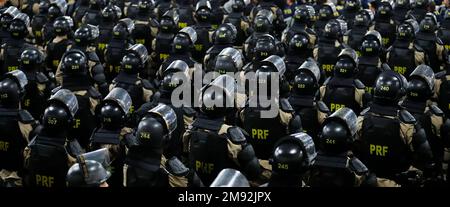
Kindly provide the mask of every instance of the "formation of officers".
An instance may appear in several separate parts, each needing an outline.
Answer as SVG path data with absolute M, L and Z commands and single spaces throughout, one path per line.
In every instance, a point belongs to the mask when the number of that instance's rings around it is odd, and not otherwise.
M 329 1 L 217 0 L 108 0 L 30 0 L 26 1 L 6 1 L 0 11 L 0 186 L 62 187 L 71 186 L 110 187 L 227 186 L 339 186 L 449 186 L 450 134 L 450 58 L 450 1 L 421 0 L 372 1 L 348 0 Z M 199 106 L 176 106 L 172 101 L 172 93 L 183 84 L 194 85 L 194 74 L 204 74 L 215 71 L 214 81 L 201 85 Z M 228 73 L 244 75 L 254 71 L 257 91 L 237 91 L 237 80 Z M 275 97 L 276 117 L 262 118 L 261 113 L 269 108 L 255 99 Z M 271 84 L 279 84 L 277 94 L 270 93 Z M 267 77 L 278 78 L 276 83 L 267 82 Z M 224 103 L 210 106 L 207 102 Z

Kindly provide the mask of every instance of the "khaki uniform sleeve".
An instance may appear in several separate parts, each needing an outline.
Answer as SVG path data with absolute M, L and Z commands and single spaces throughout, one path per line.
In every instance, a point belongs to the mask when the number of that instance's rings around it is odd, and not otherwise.
M 25 139 L 26 143 L 29 143 L 30 139 L 29 141 L 29 136 L 30 134 L 33 130 L 33 128 L 31 124 L 25 124 L 19 121 L 18 123 L 19 127 L 20 130 L 23 138 Z
M 365 93 L 365 89 L 355 89 L 355 101 L 361 106 L 359 107 L 363 107 L 363 97 Z
M 189 141 L 190 143 L 191 130 L 188 129 L 183 135 L 182 139 L 183 145 L 183 151 L 184 153 L 188 153 L 190 150 L 190 146 Z
M 190 116 L 183 115 L 184 124 L 184 128 L 187 129 L 193 122 L 194 117 Z
M 429 118 L 431 118 L 432 128 L 433 133 L 439 138 L 441 138 L 441 128 L 443 124 L 444 120 L 445 119 L 441 116 L 438 116 L 434 114 Z
M 43 95 L 45 90 L 46 90 L 46 85 L 44 84 L 37 83 L 37 87 L 39 92 L 39 95 L 43 96 L 41 95 Z
M 326 86 L 321 86 L 319 89 L 320 96 L 320 100 L 323 100 L 326 90 Z
M 425 62 L 425 53 L 423 52 L 416 51 L 414 52 L 415 58 L 415 64 L 417 65 L 424 64 Z
M 415 126 L 411 124 L 407 124 L 402 122 L 400 124 L 400 135 L 406 145 L 409 146 L 411 151 L 413 152 L 414 150 L 412 143 L 413 135 L 415 131 L 414 127 Z
M 92 114 L 95 114 L 95 110 L 98 104 L 99 104 L 99 100 L 98 99 L 90 98 L 89 97 L 90 103 L 90 109 Z
M 439 60 L 439 61 L 443 61 L 445 57 L 446 54 L 444 52 L 444 45 L 440 44 L 436 44 L 436 54 Z
M 319 110 L 317 110 L 318 124 L 321 125 L 327 117 L 328 116 L 327 114 L 322 112 Z
M 313 49 L 313 57 L 315 60 L 316 62 L 318 59 L 318 48 L 317 47 Z
M 55 76 L 56 83 L 59 85 L 62 85 L 63 79 L 62 75 L 63 76 L 61 69 L 61 65 L 62 63 L 60 62 L 57 68 Z
M 435 79 L 435 89 L 433 95 L 433 99 L 436 100 L 438 99 L 439 95 L 440 87 L 442 83 L 442 80 L 438 79 Z
M 150 101 L 152 96 L 153 96 L 153 91 L 143 88 L 143 101 L 148 102 Z
M 362 135 L 362 127 L 364 119 L 364 117 L 363 116 L 359 116 L 357 119 L 357 131 L 355 137 L 356 140 L 360 140 Z

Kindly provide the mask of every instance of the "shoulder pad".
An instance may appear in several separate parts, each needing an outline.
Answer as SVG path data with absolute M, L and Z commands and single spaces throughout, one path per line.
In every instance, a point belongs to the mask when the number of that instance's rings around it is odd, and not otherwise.
M 409 124 L 413 124 L 417 121 L 416 120 L 413 115 L 412 115 L 406 110 L 400 110 L 399 112 L 399 116 L 400 120 L 404 122 L 405 123 Z
M 350 163 L 349 162 L 350 166 L 350 167 L 356 174 L 360 175 L 365 173 L 369 171 L 367 167 L 357 158 L 351 158 Z
M 167 161 L 166 166 L 168 171 L 177 176 L 185 176 L 189 173 L 189 169 L 176 157 L 174 156 Z
M 231 141 L 236 144 L 242 144 L 246 142 L 246 138 L 241 128 L 237 127 L 230 127 L 229 129 L 228 127 L 227 134 L 230 136 L 228 136 Z
M 443 116 L 444 114 L 444 112 L 436 105 L 431 105 L 430 108 L 433 113 L 434 114 L 438 116 Z
M 33 116 L 26 110 L 20 110 L 19 112 L 19 116 L 20 120 L 19 121 L 26 124 L 32 123 L 34 120 Z
M 188 116 L 194 116 L 196 112 L 193 108 L 189 107 L 183 107 L 184 114 Z
M 143 79 L 141 80 L 142 86 L 146 89 L 153 90 L 155 88 L 153 84 L 149 81 L 145 79 Z
M 317 101 L 317 107 L 319 111 L 325 113 L 329 113 L 330 111 L 329 109 L 323 101 Z
M 45 83 L 49 81 L 47 77 L 48 76 L 45 76 L 42 72 L 38 72 L 40 73 L 37 73 L 36 78 L 38 83 Z
M 308 34 L 316 35 L 316 32 L 310 28 L 307 28 L 306 31 Z
M 364 89 L 365 87 L 365 86 L 359 79 L 355 79 L 354 82 L 356 88 L 360 89 Z
M 280 99 L 280 107 L 282 111 L 287 112 L 293 112 L 294 110 L 291 105 L 287 99 L 283 98 L 284 99 Z
M 53 95 L 54 94 L 62 88 L 61 86 L 57 86 L 59 87 L 55 87 L 55 88 L 51 90 L 51 94 Z
M 96 62 L 100 62 L 99 58 L 95 52 L 86 52 L 88 53 L 87 55 L 90 61 Z
M 211 47 L 204 53 L 207 54 L 211 53 L 211 52 L 213 49 L 213 47 Z
M 442 38 L 436 37 L 436 43 L 440 45 L 443 45 L 444 44 L 442 40 L 440 39 Z
M 90 97 L 97 99 L 101 99 L 102 97 L 101 93 L 100 93 L 93 87 L 89 87 L 88 92 Z
M 327 85 L 328 83 L 331 79 L 331 77 L 329 77 L 324 81 L 323 86 Z
M 362 112 L 361 110 L 360 114 L 362 116 L 364 116 L 370 109 L 370 107 L 365 108 Z
M 435 73 L 435 78 L 437 79 L 444 78 L 447 74 L 447 72 L 445 71 L 441 71 L 437 73 Z
M 414 44 L 414 49 L 419 52 L 424 52 L 423 48 L 417 44 Z

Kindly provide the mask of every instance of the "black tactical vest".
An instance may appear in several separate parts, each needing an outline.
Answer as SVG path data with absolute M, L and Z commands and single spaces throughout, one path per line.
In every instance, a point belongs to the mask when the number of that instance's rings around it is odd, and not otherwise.
M 365 91 L 372 94 L 372 90 L 374 86 L 376 79 L 381 72 L 381 70 L 378 65 L 380 60 L 378 56 L 360 56 L 358 60 L 358 69 L 357 78 L 366 86 Z
M 361 110 L 361 106 L 356 102 L 355 97 L 355 92 L 356 88 L 354 83 L 355 79 L 349 78 L 351 79 L 347 79 L 332 77 L 326 85 L 325 93 L 322 100 L 328 107 L 332 113 L 341 108 L 346 107 L 351 109 L 357 114 L 359 114 Z
M 389 118 L 379 115 L 372 115 L 370 112 L 378 113 L 378 109 L 374 106 L 364 116 L 364 120 L 362 126 L 362 154 L 358 156 L 367 166 L 372 172 L 376 173 L 377 177 L 394 179 L 396 174 L 406 171 L 410 167 L 411 161 L 411 152 L 408 145 L 405 144 L 404 140 L 400 136 L 400 121 L 398 117 L 393 118 Z M 390 114 L 391 116 L 395 114 L 395 112 Z
M 142 147 L 137 147 L 129 149 L 125 162 L 128 166 L 126 174 L 127 187 L 169 187 L 168 176 L 163 171 L 160 167 L 161 159 L 161 153 L 157 153 L 150 149 L 146 149 Z
M 308 56 L 307 54 L 311 54 L 306 50 L 304 52 L 298 51 L 292 52 L 292 55 L 289 51 L 288 53 L 285 57 L 284 60 L 286 67 L 285 76 L 287 81 L 292 85 L 296 74 L 298 69 L 308 57 L 311 57 L 311 55 Z
M 23 150 L 27 144 L 21 133 L 18 123 L 19 117 L 18 110 L 10 109 L 6 109 L 0 108 L 0 164 L 0 169 L 5 169 L 11 171 L 17 171 L 22 169 L 23 165 Z
M 209 55 L 209 59 L 206 63 L 205 61 L 205 71 L 207 72 L 214 71 L 216 60 L 217 57 L 222 50 L 228 47 L 232 47 L 232 45 L 226 45 L 216 44 L 214 45 L 206 51 L 206 54 Z
M 8 31 L 4 31 L 3 29 L 0 29 L 0 37 L 1 43 L 2 45 L 7 42 L 9 42 L 9 39 L 11 39 L 10 34 Z
M 130 109 L 130 113 L 131 113 L 138 109 L 144 103 L 143 98 L 143 87 L 141 82 L 138 78 L 137 75 L 128 75 L 120 73 L 119 74 L 113 81 L 113 84 L 116 83 L 115 87 L 119 87 L 125 89 L 129 94 L 132 100 L 132 106 Z
M 444 45 L 444 47 L 448 50 L 446 51 L 450 51 L 450 20 L 443 20 L 441 23 L 441 27 L 439 28 L 437 32 L 437 36 L 441 39 Z
M 367 31 L 367 28 L 363 26 L 355 26 L 354 28 L 349 31 L 348 38 L 348 45 L 352 48 L 357 51 L 360 51 L 360 46 L 361 48 L 362 41 Z
M 374 29 L 379 32 L 382 37 L 383 44 L 384 48 L 389 48 L 392 44 L 395 39 L 396 31 L 396 25 L 394 24 L 390 24 L 390 19 L 387 20 L 379 18 L 375 20 L 375 25 Z
M 197 33 L 198 38 L 194 46 L 194 49 L 192 53 L 192 57 L 197 61 L 199 62 L 203 62 L 203 59 L 206 52 L 212 45 L 209 38 L 209 33 L 211 30 L 211 25 L 209 24 L 196 24 L 194 27 Z
M 98 55 L 101 63 L 102 62 L 103 63 L 105 61 L 104 56 L 104 52 L 107 46 L 111 39 L 113 26 L 114 26 L 112 22 L 106 22 L 108 23 L 104 23 L 99 26 L 99 36 L 97 42 L 96 52 Z
M 118 39 L 113 38 L 109 43 L 106 50 L 105 55 L 105 68 L 104 72 L 106 77 L 107 82 L 109 83 L 119 74 L 121 67 L 121 61 L 125 53 L 128 44 L 126 40 Z
M 188 4 L 184 5 L 178 4 L 178 6 L 179 20 L 178 25 L 180 29 L 189 26 L 194 25 L 195 23 L 194 16 L 193 18 L 194 9 L 191 4 Z
M 415 19 L 416 20 L 420 23 L 425 17 L 427 12 L 428 12 L 427 9 L 423 8 L 414 8 L 410 11 L 410 15 L 412 15 Z
M 393 17 L 397 25 L 400 25 L 406 18 L 406 16 L 409 10 L 409 8 L 395 7 L 393 9 Z
M 53 26 L 54 20 L 48 20 L 44 25 L 42 29 L 43 34 L 44 38 L 44 42 L 47 42 L 53 39 L 56 35 L 55 35 Z
M 89 6 L 85 5 L 80 5 L 80 6 L 76 8 L 74 13 L 73 15 L 73 19 L 76 26 L 79 27 L 82 21 L 82 19 L 85 14 L 89 9 Z
M 391 47 L 389 53 L 389 57 L 387 61 L 387 63 L 394 71 L 403 75 L 406 77 L 409 77 L 409 74 L 414 70 L 416 66 L 415 61 L 415 52 L 414 48 L 409 49 L 409 42 L 397 41 L 395 41 Z
M 300 116 L 301 120 L 302 126 L 303 131 L 312 137 L 314 142 L 318 143 L 317 135 L 318 135 L 320 128 L 319 124 L 318 123 L 318 109 L 317 109 L 314 101 L 314 97 L 299 96 L 295 94 L 288 98 L 289 102 L 295 111 L 295 114 Z
M 436 76 L 436 79 L 440 79 L 442 82 L 439 90 L 438 105 L 440 109 L 444 111 L 446 117 L 450 117 L 450 75 L 445 71 L 438 73 L 434 76 Z
M 172 51 L 172 47 L 173 39 L 175 35 L 172 33 L 167 33 L 159 32 L 156 37 L 155 43 L 155 47 L 156 59 L 156 64 L 155 68 L 159 68 L 160 65 L 168 58 Z
M 171 103 L 170 97 L 166 97 L 168 98 L 160 98 L 159 103 L 163 103 L 169 106 L 175 111 L 177 118 L 177 126 L 175 130 L 171 133 L 171 138 L 168 145 L 167 149 L 164 150 L 164 153 L 165 157 L 171 157 L 176 156 L 180 159 L 182 154 L 183 149 L 183 145 L 182 138 L 185 131 L 185 126 L 186 128 L 184 121 L 184 115 L 185 113 L 183 107 L 174 107 Z
M 195 170 L 195 171 L 205 186 L 209 186 L 223 168 L 237 168 L 236 164 L 231 159 L 228 154 L 227 139 L 226 135 L 217 135 L 223 123 L 223 120 L 213 120 L 201 117 L 200 117 L 194 121 L 189 141 L 190 145 L 190 151 L 189 155 L 190 161 L 190 168 Z
M 44 41 L 43 31 L 42 31 L 44 26 L 47 21 L 47 17 L 44 15 L 39 14 L 34 16 L 30 24 L 33 32 L 34 40 L 35 38 L 35 43 L 39 45 L 44 46 L 45 42 Z
M 241 22 L 242 22 L 244 17 L 243 17 L 242 13 L 234 12 L 233 12 L 229 14 L 228 15 L 224 20 L 224 23 L 229 23 L 233 24 L 236 28 L 237 29 L 237 33 L 235 43 L 235 45 L 242 46 L 245 41 L 247 37 L 246 38 L 245 32 L 242 28 L 241 26 Z
M 138 21 L 135 21 L 135 27 L 132 33 L 132 35 L 133 39 L 136 44 L 142 44 L 146 47 L 148 51 L 151 51 L 151 45 L 153 37 L 151 36 L 150 19 L 149 17 L 145 18 L 141 17 Z
M 21 54 L 27 47 L 31 47 L 32 46 L 25 42 L 25 40 L 21 39 L 9 38 L 9 42 L 5 43 L 4 47 L 3 48 L 3 63 L 2 74 L 13 71 L 19 69 L 19 58 Z
M 314 30 L 319 38 L 319 39 L 323 38 L 323 34 L 325 26 L 328 22 L 328 20 L 317 20 L 314 24 L 313 29 L 314 27 Z
M 337 40 L 325 38 L 319 38 L 318 47 L 318 57 L 317 61 L 319 65 L 319 68 L 325 71 L 326 77 L 330 77 L 333 75 L 334 67 L 337 61 L 337 57 L 340 52 L 342 48 L 340 46 L 336 47 L 334 42 Z
M 46 102 L 48 98 L 49 94 L 47 92 L 49 91 L 44 91 L 44 94 L 41 94 L 41 91 L 39 90 L 37 84 L 41 81 L 34 79 L 32 79 L 28 78 L 28 83 L 25 87 L 25 92 L 22 101 L 22 108 L 30 112 L 32 115 L 36 120 L 40 120 L 40 116 L 44 111 Z M 40 76 L 39 78 L 35 78 L 43 80 L 41 79 L 47 80 L 47 81 L 39 83 L 47 85 L 47 84 L 48 79 L 45 76 L 45 75 L 41 73 L 37 73 L 36 76 Z
M 436 53 L 436 45 L 437 39 L 435 33 L 430 33 L 420 32 L 420 31 L 416 33 L 415 39 L 415 43 L 421 47 L 423 49 L 427 56 L 429 60 L 429 65 L 433 70 L 435 73 L 440 71 L 440 66 L 441 60 L 440 62 Z
M 39 135 L 35 138 L 34 143 L 30 143 L 31 155 L 28 161 L 28 165 L 29 175 L 25 182 L 30 186 L 35 187 L 55 187 L 59 188 L 66 187 L 66 178 L 67 172 L 69 168 L 68 163 L 68 159 L 66 149 L 64 148 L 65 140 L 64 138 L 58 138 L 48 137 L 41 135 Z
M 50 42 L 48 43 L 46 53 L 47 51 L 47 56 L 46 61 L 47 67 L 51 69 L 53 73 L 56 73 L 58 67 L 60 63 L 60 61 L 63 55 L 67 50 L 68 46 L 73 44 L 72 40 L 66 39 L 65 39 L 57 43 Z
M 349 158 L 345 155 L 330 155 L 320 152 L 319 152 L 317 156 L 314 164 L 311 171 L 311 176 L 310 181 L 308 184 L 313 187 L 354 187 L 356 178 L 355 175 L 348 165 Z
M 101 12 L 101 11 L 94 9 L 88 9 L 86 13 L 85 12 L 86 16 L 84 17 L 84 21 L 86 24 L 90 24 L 96 26 L 100 25 L 102 17 Z

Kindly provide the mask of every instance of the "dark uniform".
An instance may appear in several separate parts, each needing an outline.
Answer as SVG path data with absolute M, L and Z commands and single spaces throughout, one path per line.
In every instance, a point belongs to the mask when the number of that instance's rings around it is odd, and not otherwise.
M 150 0 L 141 0 L 138 2 L 139 8 L 138 13 L 134 19 L 135 27 L 132 34 L 133 39 L 136 44 L 143 44 L 146 48 L 150 53 L 152 49 L 152 41 L 156 36 L 158 29 L 158 21 L 154 16 L 152 12 L 153 6 Z
M 313 28 L 319 38 L 320 39 L 324 33 L 324 30 L 326 25 L 329 21 L 338 17 L 339 15 L 334 4 L 330 2 L 328 2 L 321 5 L 320 10 L 316 10 L 319 16 L 318 15 L 318 19 L 315 23 Z
M 78 109 L 78 104 L 76 96 L 70 91 L 65 89 L 61 89 L 50 98 L 48 105 L 44 113 L 43 120 L 43 126 L 41 130 L 25 149 L 24 154 L 24 165 L 26 172 L 24 179 L 24 185 L 32 187 L 43 187 L 52 188 L 56 187 L 61 188 L 66 186 L 66 175 L 68 170 L 76 161 L 74 157 L 77 153 L 77 149 L 72 147 L 76 146 L 77 142 L 67 140 L 68 130 L 73 122 L 73 118 Z
M 261 10 L 267 10 L 271 12 L 273 16 L 273 20 L 270 21 L 273 22 L 275 36 L 280 37 L 282 32 L 285 28 L 286 27 L 286 23 L 284 21 L 283 13 L 281 9 L 274 3 L 274 0 L 263 0 L 258 3 L 258 5 L 253 8 L 249 16 L 251 22 L 252 21 L 253 22 L 256 18 L 258 14 Z
M 77 0 L 79 3 L 75 9 L 72 15 L 74 22 L 77 27 L 81 25 L 82 21 L 82 19 L 85 14 L 89 8 L 89 4 L 90 0 Z
M 14 71 L 5 74 L 0 82 L 0 133 L 3 135 L 0 139 L 0 186 L 5 187 L 17 187 L 22 186 L 23 166 L 23 150 L 28 144 L 29 138 L 33 136 L 34 127 L 37 123 L 28 111 L 21 108 L 21 99 L 24 93 L 25 88 L 27 84 L 27 79 L 24 73 L 20 71 Z
M 403 21 L 407 19 L 407 14 L 411 7 L 411 5 L 410 0 L 396 0 L 393 9 L 393 17 L 397 25 L 399 25 L 404 22 Z
M 254 19 L 252 28 L 253 30 L 252 34 L 248 37 L 244 43 L 244 46 L 243 51 L 247 61 L 249 61 L 253 60 L 254 56 L 253 57 L 254 50 L 256 43 L 259 38 L 260 37 L 266 35 L 270 35 L 274 36 L 273 27 L 273 14 L 268 10 L 261 10 Z
M 84 24 L 88 24 L 96 26 L 98 26 L 101 24 L 102 14 L 102 8 L 106 5 L 104 5 L 106 2 L 102 0 L 90 0 L 89 3 L 89 7 L 84 14 L 81 22 Z M 82 25 L 77 25 L 80 26 Z
M 108 156 L 108 152 L 106 148 L 102 148 L 102 149 L 89 153 L 84 154 L 77 157 L 77 162 L 70 167 L 68 171 L 66 176 L 67 186 L 70 187 L 109 187 L 107 182 L 111 175 L 111 173 L 106 168 L 110 167 L 108 162 L 109 158 Z
M 350 109 L 345 107 L 338 110 L 325 120 L 320 135 L 320 141 L 317 142 L 318 154 L 312 167 L 308 185 L 315 187 L 353 187 L 362 185 L 367 186 L 371 181 L 373 186 L 375 186 L 376 179 L 370 179 L 369 170 L 358 158 L 354 157 L 350 151 L 355 138 L 357 127 L 357 115 Z
M 337 60 L 337 56 L 344 47 L 344 46 L 341 42 L 342 35 L 346 33 L 346 24 L 343 20 L 338 19 L 334 20 L 330 20 L 325 27 L 323 37 L 319 36 L 319 40 L 317 45 L 313 50 L 313 55 L 314 59 L 318 62 L 320 69 L 325 71 L 326 77 L 332 76 L 334 70 L 334 66 Z
M 427 63 L 426 59 L 426 55 L 423 49 L 418 45 L 413 42 L 415 34 L 418 30 L 418 23 L 414 20 L 410 19 L 398 27 L 397 32 L 397 37 L 393 44 L 387 51 L 386 63 L 396 72 L 401 74 L 405 76 L 409 76 L 409 75 L 415 67 L 421 64 Z
M 197 3 L 195 13 L 196 24 L 193 27 L 197 34 L 198 38 L 194 46 L 194 49 L 192 53 L 192 57 L 199 62 L 203 61 L 206 52 L 212 45 L 212 36 L 214 32 L 211 24 L 213 17 L 218 14 L 212 13 L 212 9 L 210 4 L 208 0 L 202 0 Z
M 113 5 L 109 5 L 103 9 L 102 12 L 102 16 L 101 23 L 99 26 L 99 36 L 97 41 L 96 50 L 97 56 L 98 54 L 101 63 L 105 62 L 104 56 L 105 50 L 113 35 L 113 28 L 122 15 L 121 13 L 122 13 L 119 7 Z
M 90 151 L 102 148 L 107 148 L 111 159 L 111 176 L 108 180 L 108 183 L 113 187 L 118 187 L 123 186 L 123 168 L 125 156 L 125 147 L 123 139 L 126 134 L 131 133 L 132 129 L 125 127 L 128 117 L 128 113 L 132 103 L 131 97 L 129 96 L 128 92 L 121 88 L 114 88 L 105 98 L 102 103 L 100 109 L 97 114 L 101 124 L 99 128 L 95 129 L 90 138 Z
M 359 56 L 361 52 L 360 49 L 363 39 L 365 35 L 371 28 L 372 23 L 373 19 L 373 15 L 371 11 L 369 10 L 362 10 L 355 16 L 353 28 L 345 33 L 343 37 L 343 42 L 356 51 L 358 51 L 357 52 Z
M 435 74 L 435 88 L 433 98 L 437 103 L 440 109 L 444 112 L 446 117 L 450 117 L 450 84 L 450 63 L 448 58 L 445 70 Z
M 327 116 L 329 115 L 329 110 L 327 106 L 321 101 L 317 100 L 316 94 L 319 88 L 320 70 L 318 67 L 316 62 L 312 59 L 308 59 L 297 70 L 293 79 L 292 86 L 291 94 L 288 99 L 295 112 L 296 115 L 300 116 L 302 122 L 302 126 L 303 132 L 307 133 L 317 144 L 317 136 L 319 131 L 319 127 Z
M 7 42 L 9 42 L 10 37 L 9 26 L 11 22 L 20 12 L 16 7 L 11 6 L 5 9 L 2 9 L 2 12 L 0 16 L 0 22 L 1 26 L 0 35 L 0 40 L 2 45 Z
M 214 68 L 216 60 L 217 55 L 224 49 L 229 47 L 233 47 L 233 45 L 236 39 L 237 31 L 235 26 L 229 23 L 227 23 L 219 26 L 219 28 L 213 33 L 214 44 L 207 50 L 203 60 L 203 65 L 205 69 L 205 73 L 206 72 L 214 71 Z
M 396 28 L 395 15 L 397 11 L 395 9 L 393 12 L 393 7 L 391 3 L 387 1 L 382 1 L 375 15 L 375 25 L 374 29 L 379 32 L 382 37 L 383 42 L 382 40 L 383 45 L 385 48 L 389 48 L 391 46 L 395 39 Z
M 234 0 L 231 6 L 231 12 L 227 14 L 224 15 L 223 20 L 224 18 L 223 23 L 230 23 L 234 25 L 236 27 L 237 31 L 236 39 L 234 45 L 238 47 L 242 47 L 245 41 L 250 34 L 251 30 L 250 26 L 250 21 L 247 16 L 243 15 L 245 4 L 243 0 Z
M 48 44 L 44 41 L 43 32 L 43 28 L 47 21 L 48 21 L 47 16 L 49 6 L 49 2 L 45 1 L 41 1 L 39 4 L 39 10 L 38 14 L 35 14 L 31 20 L 30 24 L 31 30 L 31 35 L 33 39 L 33 43 L 37 45 L 42 47 L 46 44 Z
M 345 3 L 344 8 L 341 12 L 340 14 L 341 14 L 340 18 L 347 22 L 348 28 L 351 29 L 353 28 L 353 23 L 355 19 L 356 14 L 362 9 L 361 2 L 361 0 L 346 0 Z
M 443 20 L 441 20 L 440 25 L 440 26 L 437 31 L 437 35 L 442 41 L 446 50 L 449 51 L 450 49 L 450 9 L 447 9 L 445 12 Z
M 46 54 L 46 61 L 47 73 L 51 73 L 55 74 L 60 63 L 60 61 L 63 55 L 67 50 L 73 43 L 73 42 L 70 38 L 72 32 L 73 22 L 71 18 L 67 16 L 59 17 L 54 21 L 53 27 L 55 30 L 55 38 L 51 39 L 47 44 L 45 48 Z
M 156 2 L 155 7 L 155 12 L 159 20 L 161 20 L 162 16 L 168 11 L 172 8 L 173 8 L 172 1 L 170 0 L 160 0 Z
M 233 107 L 225 104 L 233 104 L 232 97 L 236 89 L 235 81 L 231 76 L 221 75 L 214 80 L 214 81 L 204 88 L 202 96 L 203 103 L 201 108 L 201 112 L 195 121 L 190 125 L 183 138 L 184 148 L 184 152 L 189 154 L 189 158 L 190 168 L 196 172 L 201 180 L 208 187 L 220 171 L 226 168 L 232 168 L 242 170 L 249 179 L 253 179 L 259 176 L 260 172 L 260 167 L 251 144 L 247 143 L 245 132 L 238 127 L 226 124 L 225 116 L 229 113 L 233 111 Z
M 366 93 L 372 94 L 372 90 L 376 79 L 383 69 L 382 64 L 383 59 L 384 61 L 383 55 L 382 36 L 376 30 L 372 30 L 367 32 L 363 38 L 361 46 L 361 55 L 358 59 L 358 72 L 356 77 L 362 82 L 365 86 Z
M 338 60 L 335 67 L 334 72 L 334 76 L 327 79 L 324 84 L 320 87 L 319 91 L 320 95 L 320 100 L 324 102 L 327 105 L 331 112 L 333 112 L 341 108 L 346 107 L 352 109 L 356 113 L 361 112 L 368 100 L 367 96 L 365 92 L 365 86 L 360 80 L 355 77 L 357 73 L 357 57 L 356 53 L 353 49 L 345 48 L 338 56 Z
M 442 41 L 436 34 L 438 23 L 436 17 L 433 13 L 427 13 L 426 17 L 420 22 L 419 30 L 415 36 L 415 44 L 419 45 L 424 51 L 427 55 L 430 67 L 432 68 L 434 72 L 438 72 L 442 70 L 447 56 L 447 52 Z
M 414 5 L 411 10 L 407 13 L 407 16 L 413 16 L 414 18 L 417 22 L 421 22 L 425 17 L 427 12 L 428 12 L 429 0 L 416 0 L 413 5 Z
M 177 9 L 178 13 L 180 18 L 178 24 L 179 29 L 182 29 L 186 27 L 191 26 L 195 24 L 194 13 L 194 1 L 192 0 L 175 0 L 176 4 L 175 9 Z
M 51 0 L 50 3 L 47 14 L 47 20 L 45 24 L 43 25 L 42 32 L 44 40 L 44 42 L 48 42 L 49 41 L 55 37 L 54 31 L 53 24 L 56 19 L 57 18 L 64 15 L 66 10 L 67 2 L 64 0 Z
M 399 75 L 392 71 L 384 71 L 377 79 L 374 89 L 373 103 L 369 108 L 362 112 L 358 119 L 356 140 L 354 153 L 366 164 L 369 169 L 377 175 L 377 177 L 390 179 L 402 185 L 408 185 L 407 179 L 403 173 L 406 171 L 415 171 L 410 167 L 413 163 L 417 166 L 420 166 L 425 172 L 433 167 L 432 153 L 426 137 L 425 131 L 417 124 L 415 119 L 408 111 L 399 109 L 397 103 L 404 93 L 405 87 L 405 83 Z M 413 159 L 413 154 L 416 154 L 417 159 Z

